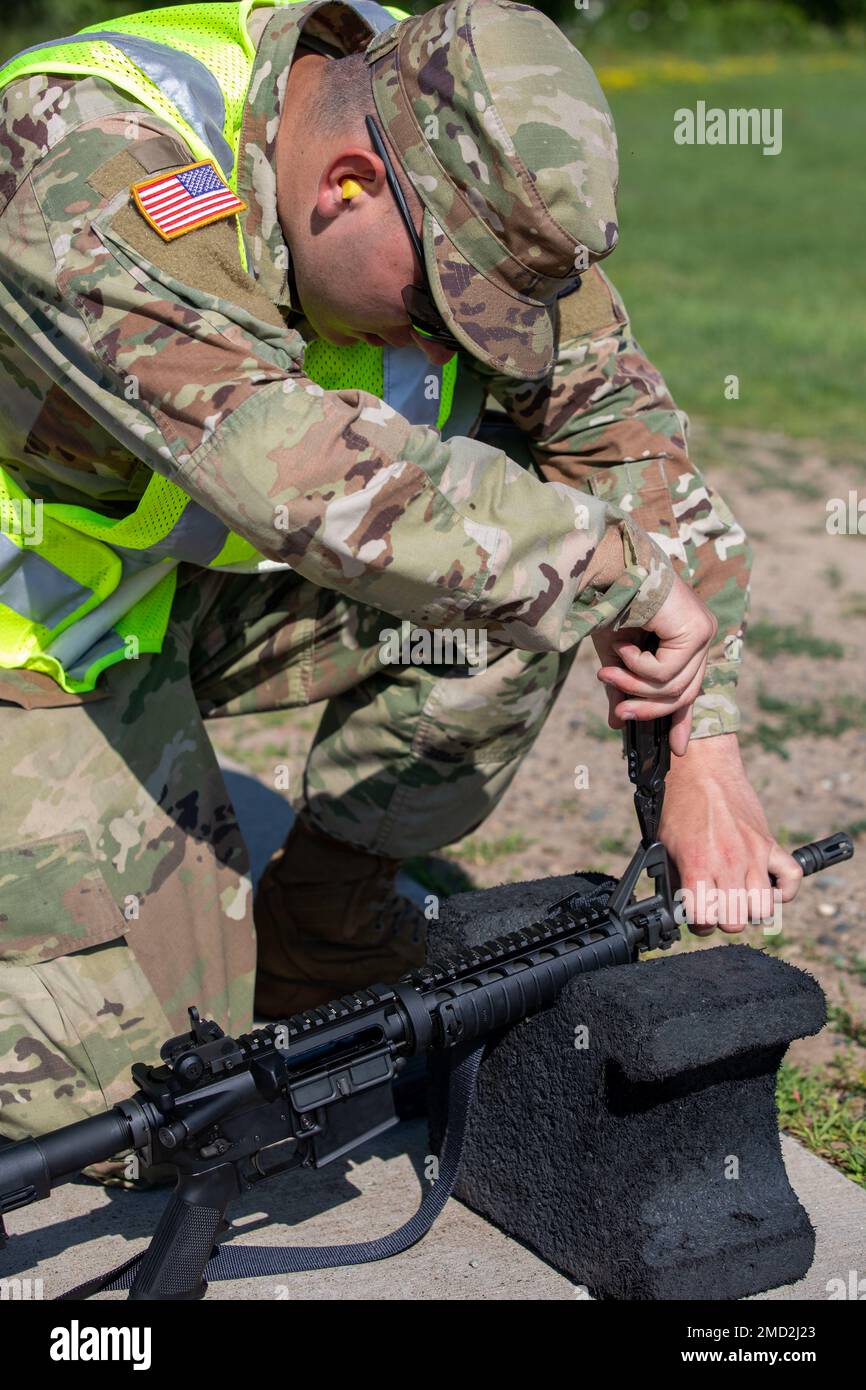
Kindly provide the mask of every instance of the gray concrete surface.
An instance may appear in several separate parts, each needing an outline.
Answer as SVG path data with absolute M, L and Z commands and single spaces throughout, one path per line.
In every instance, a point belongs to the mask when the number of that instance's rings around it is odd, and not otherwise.
M 425 1240 L 406 1253 L 379 1264 L 266 1279 L 213 1283 L 208 1299 L 444 1300 L 572 1300 L 586 1297 L 586 1292 L 453 1199 Z M 398 1226 L 416 1208 L 426 1147 L 426 1124 L 419 1120 L 399 1127 L 359 1151 L 355 1158 L 339 1160 L 328 1169 L 281 1175 L 238 1202 L 233 1210 L 234 1239 L 248 1243 L 332 1244 L 370 1239 Z M 105 1189 L 79 1181 L 60 1188 L 47 1200 L 9 1215 L 10 1242 L 0 1258 L 0 1278 L 42 1279 L 45 1299 L 120 1263 L 145 1246 L 167 1198 L 167 1189 L 141 1193 Z M 785 1136 L 783 1148 L 788 1174 L 816 1229 L 818 1238 L 815 1262 L 802 1282 L 757 1296 L 764 1299 L 826 1299 L 828 1280 L 866 1276 L 866 1192 Z M 124 1293 L 98 1295 L 103 1299 L 122 1299 Z

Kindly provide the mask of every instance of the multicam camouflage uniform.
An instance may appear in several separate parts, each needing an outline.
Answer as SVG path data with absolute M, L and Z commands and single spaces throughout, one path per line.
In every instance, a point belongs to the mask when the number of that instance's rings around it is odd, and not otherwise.
M 735 729 L 733 637 L 742 629 L 749 559 L 742 531 L 687 457 L 682 416 L 633 338 L 620 300 L 597 265 L 559 306 L 555 364 L 541 381 L 500 374 L 490 353 L 464 353 L 460 372 L 499 400 L 513 424 L 507 449 L 414 425 L 362 391 L 323 392 L 303 375 L 304 325 L 290 310 L 286 249 L 276 213 L 273 153 L 285 82 L 301 29 L 344 53 L 364 49 L 371 33 L 352 10 L 306 6 L 254 15 L 257 57 L 242 140 L 240 192 L 250 206 L 242 221 L 256 277 L 239 271 L 233 219 L 164 243 L 129 203 L 129 183 L 191 158 L 176 133 L 105 82 L 33 77 L 4 89 L 0 114 L 0 453 L 30 495 L 126 511 L 154 469 L 292 571 L 243 577 L 183 566 L 164 650 L 110 667 L 92 694 L 72 696 L 38 672 L 0 671 L 0 721 L 5 771 L 0 826 L 0 1133 L 16 1138 L 78 1119 L 129 1093 L 130 1062 L 152 1060 L 193 999 L 233 1031 L 250 1026 L 255 956 L 247 853 L 202 719 L 330 701 L 307 765 L 305 796 L 322 830 L 395 858 L 434 849 L 465 834 L 495 807 L 549 713 L 581 639 L 602 623 L 645 623 L 668 594 L 671 561 L 717 614 L 720 628 L 696 717 L 699 737 Z M 380 634 L 394 616 L 429 625 L 486 627 L 493 658 L 483 673 L 380 665 Z M 275 530 L 274 511 L 289 504 L 292 531 Z M 449 61 L 447 24 L 432 44 Z

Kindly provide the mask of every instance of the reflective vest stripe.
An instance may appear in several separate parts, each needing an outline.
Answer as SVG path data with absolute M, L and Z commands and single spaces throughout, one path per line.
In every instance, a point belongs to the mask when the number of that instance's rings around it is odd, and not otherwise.
M 88 660 L 95 655 L 94 644 L 98 641 L 105 652 L 114 651 L 123 646 L 125 640 L 119 633 L 110 631 L 116 621 L 153 590 L 166 576 L 168 570 L 174 568 L 178 561 L 152 563 L 124 579 L 105 602 L 72 627 L 63 632 L 47 649 L 47 653 L 67 668 L 87 654 Z
M 205 65 L 181 50 L 167 47 L 161 43 L 114 31 L 103 31 L 96 35 L 80 35 L 83 41 L 95 36 L 109 42 L 122 51 L 154 84 L 174 106 L 188 126 L 197 133 L 203 144 L 216 159 L 230 183 L 235 184 L 235 148 L 226 138 L 226 103 L 215 76 Z
M 58 669 L 64 669 L 68 678 L 77 681 L 84 681 L 89 676 L 93 675 L 94 670 L 100 671 L 123 656 L 125 648 L 125 638 L 115 631 L 109 631 L 98 641 L 88 646 L 84 655 L 76 661 L 65 660 L 61 663 L 50 651 L 45 654 L 45 659 L 56 662 Z
M 220 519 L 190 498 L 178 519 L 163 538 L 148 544 L 146 553 L 153 559 L 169 557 L 207 567 L 213 562 L 225 544 L 229 529 Z M 123 553 L 129 548 L 112 539 L 112 547 Z
M 436 426 L 440 410 L 441 376 L 419 348 L 413 346 L 403 349 L 383 348 L 383 397 L 396 411 L 416 424 Z
M 206 66 L 190 55 L 161 43 L 117 30 L 98 29 L 84 31 L 23 50 L 16 59 L 47 48 L 72 48 L 100 42 L 111 44 L 128 58 L 156 86 L 164 100 L 170 102 L 186 125 L 194 132 L 200 143 L 198 153 L 201 158 L 215 157 L 230 182 L 234 173 L 235 152 L 226 138 L 226 103 L 215 76 Z M 74 53 L 69 60 L 70 67 L 75 65 Z
M 26 545 L 20 547 L 4 533 L 0 532 L 0 604 L 17 614 L 48 630 L 75 614 L 93 595 L 93 591 L 54 566 L 34 549 Z

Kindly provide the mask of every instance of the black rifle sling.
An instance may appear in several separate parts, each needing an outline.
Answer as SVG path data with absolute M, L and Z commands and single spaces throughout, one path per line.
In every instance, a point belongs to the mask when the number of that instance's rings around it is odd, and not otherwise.
M 448 1087 L 447 1126 L 440 1156 L 438 1176 L 425 1193 L 417 1210 L 411 1218 L 394 1232 L 372 1241 L 345 1245 L 315 1247 L 220 1245 L 215 1247 L 204 1272 L 206 1281 L 269 1276 L 375 1262 L 402 1252 L 416 1243 L 428 1232 L 452 1193 L 458 1175 L 468 1118 L 485 1044 L 481 1040 L 451 1053 L 451 1068 Z M 141 1252 L 113 1270 L 60 1295 L 56 1301 L 82 1300 L 98 1292 L 131 1288 L 146 1252 Z

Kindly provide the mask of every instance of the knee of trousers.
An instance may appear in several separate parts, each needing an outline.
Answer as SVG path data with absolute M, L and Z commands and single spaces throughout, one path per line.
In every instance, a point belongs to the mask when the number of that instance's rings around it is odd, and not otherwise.
M 171 1031 L 165 1014 L 133 954 L 123 941 L 116 942 L 29 965 L 0 963 L 0 1133 L 11 1140 L 34 1136 L 96 1114 L 132 1094 L 135 1088 L 130 1073 L 133 1062 L 158 1062 L 159 1048 Z
M 328 711 L 308 760 L 304 791 L 311 818 L 326 833 L 398 860 L 438 849 L 473 831 L 498 804 L 543 726 L 570 667 L 573 654 L 530 653 L 507 649 L 473 675 L 437 677 L 428 671 L 401 670 L 398 679 L 378 690 L 373 699 Z

